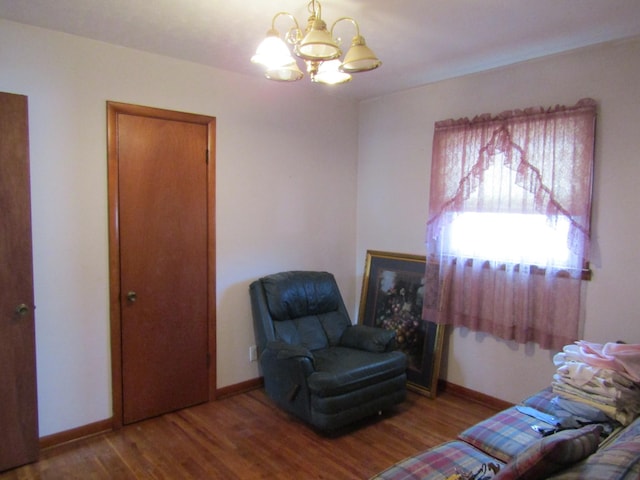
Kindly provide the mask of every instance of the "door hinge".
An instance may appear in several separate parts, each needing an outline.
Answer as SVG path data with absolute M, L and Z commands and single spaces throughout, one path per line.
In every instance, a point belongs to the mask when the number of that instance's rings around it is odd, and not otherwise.
M 209 164 L 209 158 L 210 152 L 208 148 L 206 151 L 206 164 Z

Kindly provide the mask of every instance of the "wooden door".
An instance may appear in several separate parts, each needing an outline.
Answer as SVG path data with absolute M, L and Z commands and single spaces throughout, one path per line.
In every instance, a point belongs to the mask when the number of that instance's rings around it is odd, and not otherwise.
M 139 107 L 132 109 L 120 106 L 114 125 L 115 151 L 109 153 L 109 160 L 118 163 L 114 179 L 117 183 L 117 230 L 119 277 L 117 308 L 120 313 L 121 383 L 122 393 L 122 422 L 126 424 L 206 401 L 210 398 L 209 374 L 212 303 L 211 234 L 212 210 L 211 163 L 208 159 L 213 119 Z
M 34 461 L 38 458 L 38 435 L 33 278 L 31 226 L 29 158 L 28 151 L 28 116 L 27 97 L 0 92 L 0 352 L 0 471 Z

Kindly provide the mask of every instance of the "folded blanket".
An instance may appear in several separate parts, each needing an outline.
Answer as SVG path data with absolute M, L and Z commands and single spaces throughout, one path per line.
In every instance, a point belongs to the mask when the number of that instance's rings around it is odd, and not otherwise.
M 552 387 L 554 392 L 563 397 L 597 408 L 608 416 L 624 425 L 628 424 L 640 415 L 640 345 L 615 343 L 599 344 L 582 340 L 570 345 L 564 346 L 562 351 L 556 354 L 553 359 L 557 368 L 553 378 Z
M 585 383 L 589 382 L 595 377 L 618 384 L 623 387 L 632 388 L 637 387 L 638 383 L 631 378 L 627 372 L 592 365 L 582 360 L 580 356 L 571 354 L 570 350 L 557 353 L 553 358 L 553 361 L 557 368 L 561 369 L 577 383 L 581 381 Z
M 633 344 L 611 343 L 599 344 L 582 340 L 576 342 L 580 355 L 585 363 L 617 371 L 622 372 L 635 382 L 640 382 L 640 344 Z
M 558 366 L 555 377 L 571 385 L 584 390 L 590 393 L 594 393 L 614 399 L 621 399 L 625 398 L 632 399 L 640 399 L 640 386 L 618 372 L 611 370 L 595 367 L 579 362 L 568 362 Z
M 574 418 L 576 424 L 575 428 L 582 425 L 593 423 L 611 423 L 610 417 L 600 410 L 583 402 L 571 400 L 558 394 L 550 401 L 555 415 L 561 418 Z
M 565 398 L 584 403 L 601 411 L 611 418 L 626 426 L 630 424 L 640 413 L 640 406 L 636 404 L 619 404 L 615 400 L 595 394 L 591 394 L 565 383 L 554 380 L 552 383 L 553 392 Z

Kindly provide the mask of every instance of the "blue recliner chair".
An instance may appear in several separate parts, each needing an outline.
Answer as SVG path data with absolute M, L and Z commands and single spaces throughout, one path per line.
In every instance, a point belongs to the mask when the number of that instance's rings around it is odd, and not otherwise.
M 250 296 L 260 365 L 267 395 L 280 407 L 323 431 L 335 430 L 355 421 L 387 409 L 403 401 L 406 396 L 406 376 L 407 360 L 405 354 L 395 349 L 395 332 L 362 325 L 352 325 L 333 275 L 326 272 L 289 271 L 263 277 L 250 285 Z

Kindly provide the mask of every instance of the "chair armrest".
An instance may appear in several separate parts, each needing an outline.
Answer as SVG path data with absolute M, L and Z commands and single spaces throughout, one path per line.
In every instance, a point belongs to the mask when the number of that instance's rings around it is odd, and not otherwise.
M 314 357 L 311 351 L 301 345 L 294 345 L 279 341 L 272 341 L 267 343 L 265 350 L 260 354 L 260 363 L 264 370 L 265 375 L 270 374 L 277 376 L 282 376 L 284 372 L 293 378 L 298 378 L 297 382 L 302 382 L 309 375 L 315 371 Z
M 310 359 L 313 363 L 314 357 L 310 350 L 301 345 L 296 345 L 278 341 L 267 342 L 266 350 L 270 350 L 274 352 L 278 360 L 283 360 L 298 357 L 302 357 Z
M 349 347 L 372 352 L 383 352 L 395 349 L 395 331 L 363 325 L 352 325 L 346 329 L 341 338 L 340 343 L 341 346 Z
M 267 343 L 266 347 L 260 356 L 260 364 L 262 368 L 267 394 L 280 406 L 302 418 L 310 418 L 310 408 L 309 393 L 307 385 L 307 379 L 315 370 L 313 354 L 306 348 L 299 345 L 292 345 L 282 342 L 272 342 Z

